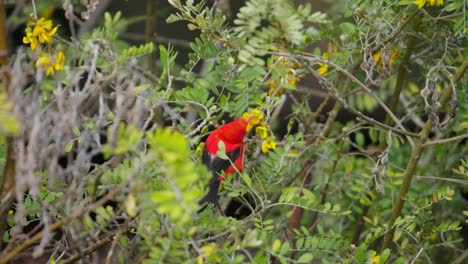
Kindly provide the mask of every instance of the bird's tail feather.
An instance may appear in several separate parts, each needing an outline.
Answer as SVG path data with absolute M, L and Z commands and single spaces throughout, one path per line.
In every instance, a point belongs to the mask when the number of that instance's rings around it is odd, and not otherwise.
M 199 201 L 199 204 L 203 206 L 200 210 L 200 211 L 204 209 L 205 208 L 207 203 L 209 203 L 216 204 L 218 200 L 218 195 L 220 183 L 220 180 L 219 180 L 217 175 L 213 175 L 212 179 L 210 181 L 209 186 L 209 190 L 207 194 Z

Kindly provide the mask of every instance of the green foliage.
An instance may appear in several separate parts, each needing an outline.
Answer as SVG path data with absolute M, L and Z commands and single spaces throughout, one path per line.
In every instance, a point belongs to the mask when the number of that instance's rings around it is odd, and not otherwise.
M 196 168 L 190 160 L 190 154 L 187 140 L 180 134 L 172 131 L 168 129 L 164 129 L 148 135 L 148 143 L 157 147 L 157 152 L 154 158 L 160 159 L 165 166 L 165 169 L 160 167 L 163 178 L 160 185 L 152 194 L 152 198 L 155 203 L 156 211 L 161 214 L 168 214 L 171 220 L 178 225 L 185 225 L 192 221 L 194 214 L 198 208 L 198 203 L 196 198 L 201 196 L 203 192 L 203 186 L 202 175 L 207 172 L 200 167 Z
M 133 46 L 123 50 L 122 51 L 119 55 L 118 60 L 119 63 L 123 63 L 123 62 L 131 57 L 137 57 L 146 55 L 153 52 L 154 48 L 154 44 L 151 42 L 137 46 Z
M 83 244 L 90 248 L 103 238 L 118 248 L 112 261 L 146 263 L 413 263 L 455 261 L 462 249 L 460 229 L 468 214 L 465 203 L 459 194 L 467 183 L 466 136 L 468 110 L 465 73 L 455 80 L 465 60 L 466 9 L 460 0 L 445 1 L 443 6 L 425 4 L 423 12 L 411 1 L 376 1 L 360 0 L 331 3 L 330 9 L 320 11 L 310 4 L 296 5 L 290 0 L 247 0 L 232 20 L 226 18 L 221 9 L 209 7 L 204 1 L 169 0 L 173 13 L 167 15 L 166 23 L 185 23 L 197 36 L 186 45 L 190 50 L 187 55 L 175 45 L 159 45 L 155 69 L 149 70 L 147 56 L 157 50 L 152 42 L 130 45 L 120 38 L 130 24 L 140 19 L 105 13 L 102 26 L 71 39 L 72 45 L 62 39 L 54 39 L 66 50 L 68 64 L 63 72 L 53 78 L 35 72 L 35 83 L 9 100 L 0 92 L 0 165 L 5 165 L 4 137 L 15 136 L 17 152 L 17 190 L 27 193 L 6 216 L 8 227 L 2 238 L 20 245 L 26 236 L 19 231 L 25 223 L 38 219 L 48 224 L 72 217 L 61 229 L 65 235 L 57 241 L 44 233 L 44 242 L 67 258 L 86 254 L 62 242 Z M 252 130 L 245 139 L 244 169 L 226 177 L 221 183 L 219 205 L 208 205 L 202 212 L 198 203 L 213 175 L 201 163 L 202 141 L 212 129 L 253 109 L 262 110 L 268 136 L 276 140 L 277 146 L 266 154 L 261 151 L 262 138 Z M 29 60 L 38 55 L 29 50 L 14 57 L 13 81 L 23 79 L 22 71 L 36 69 Z M 229 217 L 223 211 L 232 200 L 241 201 L 251 214 L 240 219 Z M 225 145 L 221 141 L 217 158 L 228 160 Z M 114 191 L 112 206 L 99 199 Z M 96 164 L 93 159 L 102 152 L 105 164 Z M 42 120 L 19 124 L 12 112 L 13 106 L 19 120 Z M 401 211 L 396 210 L 399 201 L 403 201 Z M 383 239 L 394 231 L 391 241 Z
M 296 7 L 288 0 L 275 1 L 257 0 L 247 1 L 245 6 L 240 9 L 237 18 L 233 23 L 237 25 L 234 29 L 241 42 L 242 47 L 239 51 L 238 56 L 239 61 L 248 65 L 264 65 L 265 61 L 258 57 L 264 56 L 270 50 L 278 50 L 277 44 L 282 48 L 287 47 L 291 44 L 296 45 L 304 44 L 306 41 L 306 35 L 313 37 L 317 30 L 309 24 L 305 26 L 306 23 L 326 23 L 327 19 L 326 15 L 320 12 L 312 13 L 310 4 L 303 6 Z

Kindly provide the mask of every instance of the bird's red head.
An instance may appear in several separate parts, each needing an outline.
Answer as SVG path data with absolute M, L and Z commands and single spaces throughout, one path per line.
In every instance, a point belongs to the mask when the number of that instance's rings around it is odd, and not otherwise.
M 239 118 L 235 120 L 224 125 L 217 129 L 221 131 L 220 136 L 224 142 L 235 143 L 242 143 L 247 132 L 247 127 L 251 117 L 247 118 Z

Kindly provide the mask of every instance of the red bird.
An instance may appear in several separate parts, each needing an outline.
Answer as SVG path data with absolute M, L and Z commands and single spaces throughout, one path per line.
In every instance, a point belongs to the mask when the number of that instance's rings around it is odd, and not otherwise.
M 216 204 L 218 198 L 218 194 L 220 183 L 223 177 L 219 174 L 224 171 L 224 176 L 243 170 L 244 166 L 243 167 L 244 138 L 247 132 L 247 127 L 251 118 L 239 118 L 216 129 L 209 135 L 206 141 L 202 156 L 202 161 L 213 174 L 213 175 L 209 183 L 209 191 L 199 202 L 200 206 L 207 202 Z M 225 153 L 229 159 L 222 159 L 217 156 L 219 149 L 218 144 L 221 140 L 225 146 Z

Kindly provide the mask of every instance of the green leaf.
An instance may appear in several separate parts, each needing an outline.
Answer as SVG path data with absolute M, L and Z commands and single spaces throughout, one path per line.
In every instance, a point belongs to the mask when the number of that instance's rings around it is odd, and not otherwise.
M 244 180 L 248 187 L 252 187 L 252 181 L 248 174 L 246 173 L 242 173 L 243 180 Z
M 68 153 L 70 152 L 74 145 L 74 140 L 72 140 L 68 142 L 65 147 L 65 152 Z
M 454 1 L 450 3 L 444 8 L 447 12 L 453 11 L 459 9 L 463 6 L 464 2 L 465 1 Z
M 391 251 L 389 250 L 391 249 L 386 248 L 388 249 L 386 249 L 381 253 L 380 258 L 380 262 L 381 264 L 385 264 L 388 259 L 389 259 Z
M 218 151 L 216 155 L 220 158 L 224 160 L 228 160 L 230 158 L 226 155 L 226 151 L 224 142 L 221 139 L 218 143 Z
M 313 255 L 310 253 L 306 253 L 302 255 L 298 258 L 297 263 L 308 263 L 313 260 Z
M 395 259 L 395 263 L 394 261 L 393 264 L 404 264 L 405 263 L 405 259 L 403 257 L 399 257 L 396 261 Z
M 363 147 L 365 143 L 365 139 L 364 135 L 361 132 L 357 132 L 355 135 L 356 144 L 361 147 Z
M 290 243 L 287 241 L 285 241 L 282 245 L 279 251 L 279 252 L 280 255 L 284 255 L 289 251 L 290 247 Z
M 80 137 L 80 132 L 78 128 L 79 127 L 74 126 L 73 129 L 72 129 L 75 136 Z

